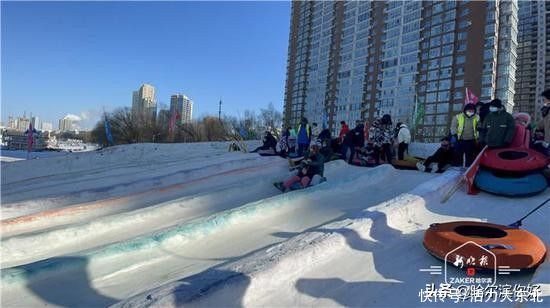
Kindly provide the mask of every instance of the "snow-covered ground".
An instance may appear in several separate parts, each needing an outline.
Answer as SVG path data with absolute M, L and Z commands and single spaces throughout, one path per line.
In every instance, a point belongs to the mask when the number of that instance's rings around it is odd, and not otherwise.
M 329 181 L 310 189 L 281 194 L 271 183 L 289 175 L 287 162 L 283 159 L 227 151 L 228 143 L 200 143 L 196 144 L 138 144 L 113 147 L 98 151 L 2 164 L 2 232 L 1 259 L 2 307 L 61 306 L 174 306 L 189 305 L 212 306 L 420 306 L 418 292 L 428 283 L 442 281 L 418 270 L 442 263 L 427 254 L 422 245 L 423 232 L 431 223 L 458 220 L 481 220 L 508 225 L 550 196 L 549 191 L 531 198 L 511 199 L 484 194 L 469 196 L 461 189 L 445 204 L 440 203 L 441 196 L 460 175 L 454 169 L 440 175 L 393 169 L 388 165 L 371 168 L 354 167 L 337 160 L 326 164 L 325 173 Z M 549 210 L 546 206 L 524 221 L 524 227 L 538 235 L 547 245 L 550 239 Z M 505 277 L 502 281 L 512 284 L 535 282 L 550 287 L 550 265 L 546 263 L 535 273 Z M 411 155 L 425 157 L 435 150 L 434 145 L 411 145 Z
M 20 160 L 26 160 L 29 152 L 22 150 L 6 150 L 2 149 L 0 152 L 0 160 L 2 163 L 19 161 Z M 69 152 L 53 151 L 43 151 L 39 152 L 31 152 L 30 157 L 33 159 L 38 159 L 59 156 L 66 156 L 70 154 Z

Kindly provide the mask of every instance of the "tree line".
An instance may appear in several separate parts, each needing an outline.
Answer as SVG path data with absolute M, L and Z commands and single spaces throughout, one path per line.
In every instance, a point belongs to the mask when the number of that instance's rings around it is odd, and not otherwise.
M 250 140 L 260 139 L 265 131 L 270 131 L 277 136 L 281 133 L 282 125 L 282 113 L 274 108 L 271 103 L 264 109 L 260 109 L 259 114 L 252 110 L 246 110 L 243 116 L 224 116 L 220 119 L 216 116 L 204 116 L 185 123 L 176 123 L 170 130 L 170 120 L 156 115 L 153 121 L 145 115 L 133 113 L 130 107 L 122 107 L 105 114 L 108 120 L 114 144 L 145 143 L 149 142 L 162 143 L 175 143 L 217 141 L 228 141 L 237 139 Z M 109 145 L 107 140 L 105 128 L 105 116 L 95 126 L 91 132 L 92 142 L 105 146 Z

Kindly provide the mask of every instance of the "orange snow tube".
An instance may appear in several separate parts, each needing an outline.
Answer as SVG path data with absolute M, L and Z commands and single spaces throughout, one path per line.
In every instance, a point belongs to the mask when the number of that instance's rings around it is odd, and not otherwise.
M 490 258 L 485 262 L 479 262 L 479 258 L 473 258 L 477 261 L 471 266 L 480 269 L 493 269 L 497 267 L 508 267 L 512 269 L 526 270 L 535 268 L 543 262 L 547 252 L 544 243 L 535 235 L 523 229 L 488 223 L 468 221 L 458 221 L 460 222 L 440 223 L 432 224 L 425 234 L 423 243 L 428 252 L 437 258 L 449 262 L 457 261 L 457 256 L 463 256 L 464 263 L 470 256 L 491 255 L 488 251 L 495 255 L 495 258 Z

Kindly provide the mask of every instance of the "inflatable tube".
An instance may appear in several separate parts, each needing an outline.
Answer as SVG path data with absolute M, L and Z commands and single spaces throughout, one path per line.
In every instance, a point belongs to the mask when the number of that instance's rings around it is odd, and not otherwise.
M 269 148 L 271 149 L 263 150 L 259 150 L 258 153 L 261 156 L 278 156 L 278 155 L 273 148 Z
M 396 168 L 399 169 L 417 170 L 417 163 L 421 161 L 421 159 L 414 157 L 413 157 L 408 156 L 403 159 L 405 160 L 400 160 L 394 159 L 391 164 Z
M 544 243 L 535 235 L 525 230 L 501 225 L 479 222 L 465 221 L 436 224 L 432 224 L 425 234 L 423 243 L 428 252 L 437 258 L 449 263 L 460 264 L 458 256 L 464 256 L 463 263 L 463 269 L 470 266 L 479 269 L 494 270 L 496 266 L 500 267 L 507 266 L 511 269 L 527 270 L 535 268 L 543 262 L 547 252 Z M 474 264 L 467 265 L 467 259 L 472 255 L 476 260 Z M 483 254 L 488 257 L 487 264 L 479 261 Z
M 546 188 L 548 186 L 546 178 L 540 172 L 536 172 L 521 176 L 513 177 L 504 177 L 500 176 L 493 171 L 484 169 L 480 169 L 476 175 L 473 183 L 480 189 L 487 192 L 499 195 L 510 196 L 528 196 L 537 194 L 543 192 Z
M 549 162 L 545 156 L 533 150 L 520 147 L 512 147 L 514 148 L 492 149 L 487 149 L 483 154 L 480 162 L 482 166 L 492 169 L 513 172 L 526 172 L 533 171 L 545 168 Z

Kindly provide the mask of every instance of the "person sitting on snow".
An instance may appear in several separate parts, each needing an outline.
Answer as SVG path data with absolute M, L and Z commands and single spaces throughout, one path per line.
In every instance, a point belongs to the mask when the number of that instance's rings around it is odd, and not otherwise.
M 357 152 L 357 154 L 356 158 L 352 162 L 354 165 L 370 167 L 374 167 L 376 165 L 375 156 L 375 149 L 373 144 L 370 140 L 364 148 L 360 148 Z
M 268 131 L 266 131 L 264 137 L 262 141 L 263 145 L 257 148 L 250 153 L 253 153 L 261 151 L 264 153 L 275 154 L 276 152 L 277 141 L 273 135 Z
M 452 163 L 453 157 L 453 151 L 451 147 L 450 141 L 451 140 L 447 137 L 441 139 L 441 145 L 439 149 L 431 156 L 427 158 L 424 162 L 417 162 L 417 168 L 421 171 L 426 172 L 430 172 L 434 171 L 438 173 L 444 172 L 447 167 Z
M 510 146 L 515 133 L 515 122 L 511 114 L 507 112 L 499 99 L 493 99 L 490 104 L 490 113 L 485 118 L 481 126 L 480 133 L 480 139 L 482 147 L 486 145 L 490 148 L 505 148 Z
M 320 152 L 320 144 L 316 142 L 310 146 L 309 150 L 304 157 L 298 168 L 297 174 L 289 178 L 282 183 L 282 185 L 285 191 L 288 191 L 292 185 L 298 182 L 301 184 L 300 188 L 305 188 L 311 184 L 312 186 L 320 183 L 323 177 L 324 171 L 324 165 L 325 159 Z

